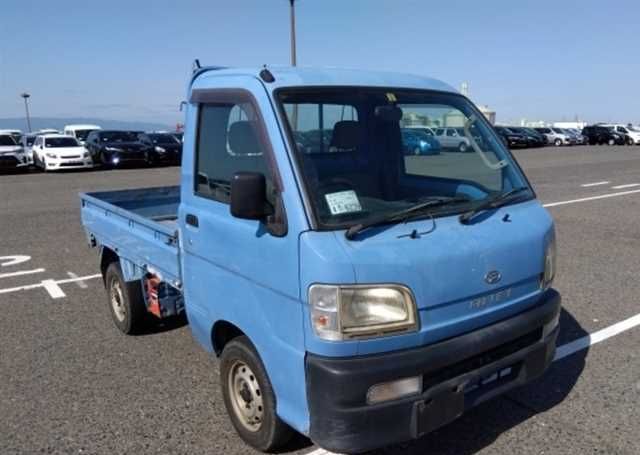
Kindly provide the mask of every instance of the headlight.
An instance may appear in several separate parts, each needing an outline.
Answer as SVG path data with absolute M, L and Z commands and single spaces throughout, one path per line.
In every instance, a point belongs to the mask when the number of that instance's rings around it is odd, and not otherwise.
M 106 151 L 115 152 L 120 152 L 121 150 L 120 148 L 107 146 L 105 149 Z
M 394 285 L 348 286 L 320 285 L 312 285 L 309 290 L 309 302 L 311 309 L 311 321 L 316 335 L 320 338 L 328 340 L 341 340 L 362 337 L 372 337 L 390 333 L 410 331 L 418 329 L 416 304 L 409 290 L 405 287 Z
M 57 155 L 56 154 L 47 152 L 46 155 L 46 157 L 53 159 L 56 159 L 57 157 Z
M 156 152 L 161 153 L 165 153 L 166 151 L 167 150 L 162 147 L 156 146 L 155 145 L 154 149 Z
M 544 268 L 543 273 L 541 279 L 541 287 L 546 290 L 551 287 L 556 271 L 556 248 L 555 235 L 552 236 L 546 248 L 544 259 Z
M 420 147 L 427 147 L 428 143 L 426 141 L 422 140 L 420 140 L 419 143 Z

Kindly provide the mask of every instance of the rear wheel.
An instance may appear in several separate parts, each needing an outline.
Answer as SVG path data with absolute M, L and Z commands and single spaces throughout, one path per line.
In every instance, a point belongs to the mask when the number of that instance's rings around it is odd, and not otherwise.
M 414 155 L 420 155 L 420 149 L 419 147 L 415 147 L 414 152 L 413 150 Z
M 131 334 L 139 332 L 143 328 L 146 314 L 146 309 L 143 298 L 140 281 L 130 282 L 125 282 L 118 262 L 112 262 L 107 268 L 105 274 L 104 279 L 108 297 L 108 307 L 115 325 L 123 334 Z
M 610 138 L 608 141 L 608 145 L 613 146 L 611 145 L 615 145 L 616 142 L 614 138 Z
M 631 137 L 627 137 L 627 145 L 634 145 L 635 142 L 633 138 Z
M 461 153 L 464 153 L 468 150 L 468 146 L 466 142 L 461 142 L 458 147 L 458 148 Z
M 276 414 L 276 399 L 269 380 L 258 354 L 252 344 L 246 336 L 239 336 L 231 341 L 225 346 L 221 356 L 220 367 L 220 380 L 225 406 L 235 429 L 243 440 L 256 449 L 262 451 L 271 451 L 285 444 L 293 434 L 293 430 L 282 421 Z

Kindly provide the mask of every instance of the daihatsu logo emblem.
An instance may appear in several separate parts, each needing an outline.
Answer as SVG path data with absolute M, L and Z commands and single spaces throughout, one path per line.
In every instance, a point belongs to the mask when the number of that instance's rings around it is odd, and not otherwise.
M 494 284 L 498 283 L 501 279 L 501 275 L 499 271 L 494 270 L 489 272 L 485 275 L 485 279 L 486 283 L 490 284 Z

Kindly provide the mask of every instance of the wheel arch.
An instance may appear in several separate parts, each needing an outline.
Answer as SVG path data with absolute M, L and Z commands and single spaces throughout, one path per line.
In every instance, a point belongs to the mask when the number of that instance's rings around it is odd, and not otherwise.
M 102 245 L 100 255 L 100 270 L 104 281 L 107 268 L 108 268 L 111 263 L 121 261 L 117 253 L 111 249 Z
M 237 325 L 225 320 L 218 320 L 213 325 L 211 331 L 211 341 L 213 350 L 217 356 L 219 356 L 228 342 L 240 336 L 246 336 L 253 345 L 253 342 L 246 333 L 241 330 Z

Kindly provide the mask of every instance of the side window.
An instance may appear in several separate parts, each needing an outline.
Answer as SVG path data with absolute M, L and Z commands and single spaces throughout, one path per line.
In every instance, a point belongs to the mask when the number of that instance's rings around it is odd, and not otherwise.
M 438 136 L 442 136 L 444 133 L 444 129 L 440 128 L 439 128 L 435 130 L 436 135 Z
M 458 136 L 457 135 L 456 131 L 452 129 L 448 129 L 447 132 L 447 136 L 452 137 Z
M 272 182 L 265 154 L 266 147 L 260 133 L 262 128 L 260 120 L 251 104 L 246 102 L 200 105 L 196 157 L 196 172 L 195 193 L 201 196 L 225 203 L 230 203 L 230 183 L 233 175 L 237 172 L 258 172 L 264 174 L 267 180 L 267 194 L 270 199 L 272 194 Z
M 284 103 L 285 111 L 292 129 L 293 137 L 299 151 L 306 154 L 350 152 L 355 152 L 360 142 L 358 122 L 358 114 L 355 106 L 338 104 L 325 104 L 303 103 L 298 104 Z

